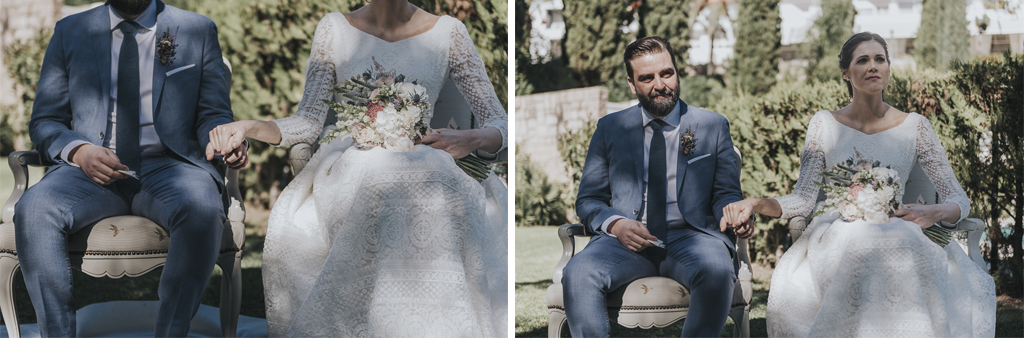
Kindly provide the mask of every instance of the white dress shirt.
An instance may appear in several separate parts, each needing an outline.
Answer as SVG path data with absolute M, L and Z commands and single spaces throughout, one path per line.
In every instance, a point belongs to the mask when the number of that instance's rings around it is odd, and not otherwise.
M 662 130 L 666 144 L 666 172 L 667 176 L 666 219 L 668 226 L 681 222 L 683 218 L 677 204 L 677 190 L 676 186 L 677 174 L 677 163 L 679 154 L 680 138 L 680 127 L 681 112 L 678 101 L 672 112 L 662 120 L 668 124 Z M 644 129 L 644 170 L 643 174 L 644 194 L 641 208 L 643 212 L 641 222 L 646 225 L 647 219 L 647 176 L 649 161 L 650 146 L 654 131 L 649 124 L 654 118 L 641 106 Z M 602 231 L 614 237 L 608 230 L 609 225 L 614 221 L 626 217 L 619 215 L 614 215 L 605 220 L 600 227 Z
M 164 148 L 154 127 L 153 108 L 153 80 L 154 64 L 156 56 L 156 2 L 152 1 L 147 9 L 135 20 L 141 27 L 136 33 L 136 39 L 139 49 L 140 95 L 140 149 L 144 152 L 162 152 Z M 111 50 L 111 85 L 109 109 L 107 120 L 107 127 L 102 136 L 102 146 L 116 151 L 116 129 L 118 68 L 120 49 L 125 35 L 116 26 L 125 20 L 120 16 L 108 5 L 108 10 L 112 37 Z M 73 165 L 68 157 L 71 150 L 78 146 L 89 142 L 82 140 L 77 140 L 71 142 L 62 149 L 60 158 Z

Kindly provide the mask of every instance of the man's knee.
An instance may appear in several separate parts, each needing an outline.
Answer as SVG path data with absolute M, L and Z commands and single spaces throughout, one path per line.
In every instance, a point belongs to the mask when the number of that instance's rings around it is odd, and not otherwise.
M 59 228 L 65 226 L 62 221 L 68 210 L 61 210 L 61 208 L 48 193 L 39 189 L 28 189 L 15 205 L 14 223 L 17 228 L 28 226 L 29 221 L 36 223 L 50 224 Z
M 708 285 L 731 285 L 735 282 L 736 276 L 733 264 L 724 262 L 718 262 L 715 264 L 707 264 L 698 270 L 696 280 Z

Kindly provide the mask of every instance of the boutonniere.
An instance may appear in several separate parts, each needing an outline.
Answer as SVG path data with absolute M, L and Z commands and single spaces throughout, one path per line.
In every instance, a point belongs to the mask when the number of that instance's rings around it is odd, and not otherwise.
M 680 151 L 685 155 L 689 155 L 693 151 L 697 138 L 695 138 L 694 133 L 688 126 L 685 132 L 680 134 Z
M 157 57 L 163 66 L 169 63 L 173 64 L 173 61 L 176 53 L 175 49 L 177 46 L 174 41 L 176 35 L 170 35 L 169 32 L 169 27 L 156 43 L 157 47 Z

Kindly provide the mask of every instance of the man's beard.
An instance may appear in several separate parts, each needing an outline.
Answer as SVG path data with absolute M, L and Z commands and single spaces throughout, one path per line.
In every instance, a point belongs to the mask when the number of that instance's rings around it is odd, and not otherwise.
M 108 2 L 112 8 L 124 14 L 134 16 L 140 15 L 142 13 L 148 8 L 152 0 L 109 0 Z
M 674 109 L 679 97 L 679 91 L 668 88 L 665 89 L 652 91 L 649 95 L 637 95 L 640 104 L 651 116 L 658 118 L 662 118 L 668 115 Z M 668 96 L 670 97 L 658 100 L 654 98 L 658 96 Z

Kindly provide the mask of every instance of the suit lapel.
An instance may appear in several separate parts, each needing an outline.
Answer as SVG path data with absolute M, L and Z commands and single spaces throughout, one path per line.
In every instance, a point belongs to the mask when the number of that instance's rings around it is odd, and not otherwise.
M 686 169 L 688 164 L 688 160 L 694 156 L 693 152 L 685 156 L 680 149 L 678 156 L 677 165 L 676 184 L 677 200 L 681 199 L 682 193 L 682 188 L 685 178 Z M 678 128 L 680 128 L 679 133 L 681 136 L 685 132 L 687 127 L 693 128 L 690 130 L 692 131 L 696 130 L 696 125 L 691 126 L 692 122 L 689 118 L 693 115 L 688 113 L 688 106 L 680 99 L 680 120 Z M 679 142 L 679 140 L 675 140 L 675 142 Z M 682 202 L 677 205 L 682 205 Z
M 632 111 L 625 116 L 625 123 L 622 125 L 627 135 L 632 157 L 635 167 L 637 185 L 642 193 L 644 185 L 643 179 L 646 175 L 644 164 L 644 154 L 645 150 L 644 141 L 645 127 L 643 124 L 642 110 L 637 106 L 633 107 Z
M 154 122 L 156 121 L 160 111 L 158 108 L 168 68 L 172 64 L 161 64 L 158 57 L 154 57 L 152 61 L 154 64 L 153 70 L 152 99 L 152 109 Z M 156 8 L 156 18 L 155 34 L 157 43 L 161 39 L 163 32 L 167 32 L 169 26 L 169 19 L 167 15 L 161 16 L 164 9 L 164 5 L 161 1 L 157 1 Z

